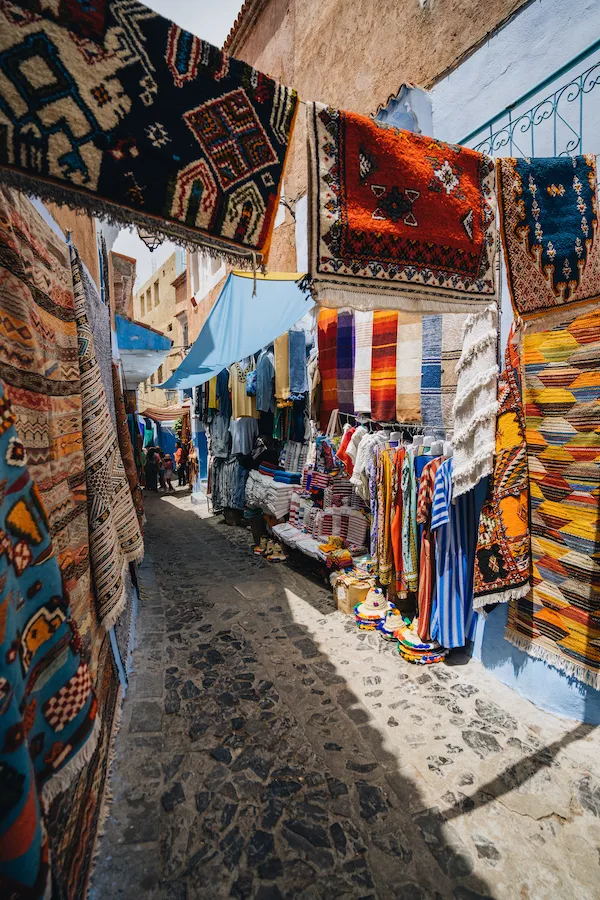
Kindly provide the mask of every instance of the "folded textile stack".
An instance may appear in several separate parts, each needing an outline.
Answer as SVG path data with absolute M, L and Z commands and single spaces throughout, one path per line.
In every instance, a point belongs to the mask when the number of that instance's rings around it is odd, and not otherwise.
M 280 457 L 280 464 L 287 471 L 301 474 L 306 463 L 308 449 L 308 445 L 295 441 L 286 441 Z
M 286 471 L 277 471 L 274 475 L 274 481 L 280 483 L 295 485 L 300 486 L 301 477 L 299 473 L 295 473 Z
M 360 630 L 381 630 L 391 606 L 380 588 L 371 588 L 368 593 L 364 601 L 356 606 L 354 610 L 355 619 Z
M 338 535 L 346 542 L 360 548 L 365 546 L 367 531 L 367 520 L 361 512 L 347 507 L 333 507 L 317 511 L 313 532 L 313 536 L 318 539 L 325 539 L 333 535 Z
M 247 508 L 252 509 L 262 509 L 264 505 L 267 490 L 271 483 L 271 479 L 267 476 L 262 475 L 258 472 L 253 470 L 249 472 L 245 490 L 245 503 Z
M 289 524 L 298 528 L 300 517 L 300 509 L 303 499 L 299 491 L 294 491 L 291 496 L 290 503 Z
M 330 482 L 324 493 L 324 506 L 329 507 L 334 507 L 349 506 L 354 491 L 351 482 L 347 479 L 342 477 L 330 478 Z
M 424 665 L 428 665 L 442 662 L 448 654 L 448 650 L 444 648 L 436 641 L 424 641 L 420 639 L 416 630 L 410 625 L 395 631 L 395 636 L 398 641 L 398 650 L 403 659 L 413 664 Z
M 266 462 L 260 463 L 259 470 L 258 470 L 260 474 L 265 475 L 272 478 L 276 474 L 282 471 L 279 467 L 273 464 Z
M 297 541 L 302 538 L 307 537 L 304 533 L 289 523 L 281 523 L 273 526 L 272 531 L 274 536 L 284 543 L 293 548 L 297 546 Z
M 303 473 L 302 486 L 305 491 L 318 490 L 324 490 L 329 486 L 330 478 L 328 474 L 310 469 L 305 469 Z
M 276 482 L 272 480 L 266 491 L 262 509 L 279 520 L 282 519 L 289 514 L 291 497 L 293 493 L 293 486 Z
M 318 560 L 319 558 L 318 541 L 313 538 L 309 535 L 304 534 L 301 538 L 296 541 L 296 548 L 308 556 Z

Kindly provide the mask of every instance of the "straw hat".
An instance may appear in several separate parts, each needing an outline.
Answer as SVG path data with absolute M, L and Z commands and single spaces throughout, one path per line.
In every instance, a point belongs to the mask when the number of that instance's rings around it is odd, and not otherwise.
M 388 603 L 385 596 L 380 588 L 370 588 L 364 601 L 357 608 L 357 612 L 361 617 L 370 618 L 382 618 L 386 616 L 388 611 Z

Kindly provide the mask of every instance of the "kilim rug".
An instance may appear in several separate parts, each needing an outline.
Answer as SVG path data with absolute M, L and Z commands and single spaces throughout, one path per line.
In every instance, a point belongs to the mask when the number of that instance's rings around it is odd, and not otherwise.
M 598 562 L 600 547 L 600 522 L 598 498 L 600 489 L 600 376 L 598 369 L 600 346 L 600 311 L 596 310 L 541 333 L 525 333 L 523 359 L 525 417 L 531 501 L 531 520 L 532 590 L 528 597 L 510 604 L 506 638 L 533 656 L 544 658 L 560 669 L 595 687 L 600 687 L 600 568 Z
M 94 281 L 89 275 L 84 264 L 79 268 L 84 290 L 86 315 L 93 338 L 95 352 L 111 418 L 116 429 L 117 422 L 116 417 L 112 375 L 113 362 L 112 358 L 110 308 L 102 299 Z
M 41 0 L 5 4 L 0 12 L 0 68 L 3 78 L 3 125 L 5 132 L 1 153 L 2 177 L 25 190 L 121 222 L 131 223 L 183 243 L 202 246 L 221 256 L 256 251 L 266 255 L 278 207 L 280 186 L 298 100 L 296 93 L 194 36 L 134 0 L 106 0 L 99 5 L 72 4 L 64 0 L 49 5 Z M 57 131 L 56 91 L 76 128 Z M 31 134 L 37 135 L 32 149 Z
M 354 315 L 352 311 L 344 310 L 339 312 L 338 317 L 337 344 L 337 379 L 338 407 L 342 413 L 354 413 L 354 362 L 355 348 Z
M 323 306 L 365 309 L 395 308 L 410 312 L 453 312 L 483 308 L 496 297 L 495 263 L 496 230 L 495 170 L 493 160 L 474 151 L 382 125 L 368 117 L 311 102 L 306 106 L 309 149 L 309 270 L 314 298 Z
M 400 423 L 421 423 L 421 380 L 422 358 L 422 316 L 418 314 L 398 313 L 397 345 L 396 354 L 396 420 Z
M 428 429 L 439 430 L 451 430 L 454 425 L 453 405 L 456 393 L 457 379 L 456 367 L 461 355 L 463 341 L 462 334 L 466 317 L 465 314 L 446 314 L 442 315 L 424 315 L 422 319 L 422 363 L 421 370 L 420 401 L 422 422 Z
M 338 321 L 338 312 L 324 309 L 319 312 L 318 323 L 318 351 L 319 367 L 321 378 L 321 393 L 320 420 L 321 430 L 326 430 L 331 412 L 338 407 L 337 384 L 336 352 Z
M 566 308 L 575 310 L 600 298 L 600 235 L 598 231 L 596 161 L 594 155 L 574 157 L 516 159 L 510 158 L 498 160 L 498 187 L 502 238 L 504 245 L 508 282 L 515 312 L 525 320 L 552 315 L 563 317 Z M 540 327 L 550 327 L 551 323 L 545 322 Z
M 353 396 L 354 408 L 355 413 L 371 413 L 371 389 L 372 343 L 373 319 L 373 311 L 362 311 L 356 310 L 354 314 L 355 330 L 355 350 Z
M 94 342 L 86 313 L 85 284 L 81 277 L 81 261 L 75 248 L 71 246 L 71 260 L 78 341 L 78 351 L 81 380 L 82 427 L 87 489 L 90 556 L 95 599 L 100 620 L 108 631 L 125 607 L 126 601 L 125 579 L 128 575 L 128 564 L 143 558 L 143 541 L 114 426 L 110 414 L 99 365 L 95 355 Z
M 97 704 L 88 667 L 80 656 L 80 642 L 69 610 L 69 600 L 48 530 L 48 520 L 39 491 L 29 475 L 25 449 L 14 428 L 15 418 L 3 385 L 0 381 L 0 475 L 2 486 L 0 509 L 0 895 L 7 897 L 45 898 L 50 881 L 48 836 L 43 817 L 44 806 L 71 784 L 94 751 L 100 727 Z
M 398 313 L 394 311 L 383 311 L 379 310 L 374 312 L 373 317 L 372 361 L 371 384 L 371 413 L 374 420 L 385 422 L 394 422 L 396 415 L 396 356 Z
M 144 518 L 144 505 L 131 437 L 130 425 L 126 411 L 119 373 L 117 366 L 112 364 L 112 389 L 116 414 L 117 426 L 117 435 L 121 456 L 141 530 Z
M 513 344 L 514 329 L 511 329 L 505 356 L 505 366 L 498 380 L 498 409 L 496 425 L 496 453 L 493 473 L 489 480 L 488 491 L 480 516 L 474 572 L 474 608 L 478 609 L 486 605 L 516 600 L 526 596 L 530 589 L 531 543 L 529 528 L 529 481 L 525 435 L 525 423 L 519 370 L 520 366 L 519 355 Z

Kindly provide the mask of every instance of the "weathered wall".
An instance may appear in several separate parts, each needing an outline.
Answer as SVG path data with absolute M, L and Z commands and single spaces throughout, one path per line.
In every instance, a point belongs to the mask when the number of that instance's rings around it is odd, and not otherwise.
M 100 282 L 99 261 L 95 221 L 91 216 L 75 212 L 67 207 L 46 202 L 45 206 L 66 235 L 70 230 L 72 240 L 97 287 L 100 291 Z
M 302 98 L 326 102 L 336 106 L 371 115 L 406 81 L 428 87 L 513 13 L 531 0 L 362 0 L 268 0 L 251 28 L 244 32 L 241 28 L 226 45 L 228 52 L 297 89 Z M 300 107 L 285 183 L 285 196 L 294 200 L 306 191 L 306 162 L 304 110 Z M 293 220 L 286 211 L 286 221 L 275 231 L 269 268 L 292 271 L 296 269 Z
M 176 267 L 176 253 L 173 253 L 142 286 L 135 294 L 134 303 L 134 317 L 139 321 L 151 326 L 174 340 L 175 346 L 163 363 L 163 377 L 165 381 L 177 367 L 182 358 L 175 339 L 177 335 L 175 314 L 176 308 L 176 288 L 172 285 L 177 276 Z M 145 384 L 140 384 L 139 389 L 139 409 L 143 408 L 144 404 L 149 405 L 161 406 L 166 404 L 166 397 L 164 391 L 149 388 L 146 392 Z M 149 288 L 152 296 L 152 305 L 150 312 L 146 308 L 143 314 L 141 308 L 141 295 L 146 296 Z M 159 286 L 159 304 L 154 306 L 154 287 L 157 282 Z
M 227 276 L 224 276 L 197 304 L 194 309 L 190 301 L 188 315 L 188 337 L 190 346 L 196 340 L 202 328 L 224 285 Z

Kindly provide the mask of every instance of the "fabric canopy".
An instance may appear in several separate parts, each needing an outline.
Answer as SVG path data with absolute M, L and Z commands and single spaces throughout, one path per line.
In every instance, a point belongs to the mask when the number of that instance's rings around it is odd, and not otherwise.
M 118 346 L 127 389 L 135 389 L 139 383 L 145 380 L 155 371 L 164 360 L 172 347 L 172 340 L 165 335 L 142 323 L 136 322 L 117 314 L 115 320 Z
M 313 307 L 313 299 L 295 283 L 302 277 L 299 273 L 256 275 L 257 296 L 253 298 L 254 282 L 252 273 L 233 271 L 229 276 L 197 339 L 185 359 L 168 380 L 158 387 L 166 389 L 184 389 L 203 384 L 224 368 L 241 359 L 260 350 L 289 329 Z

